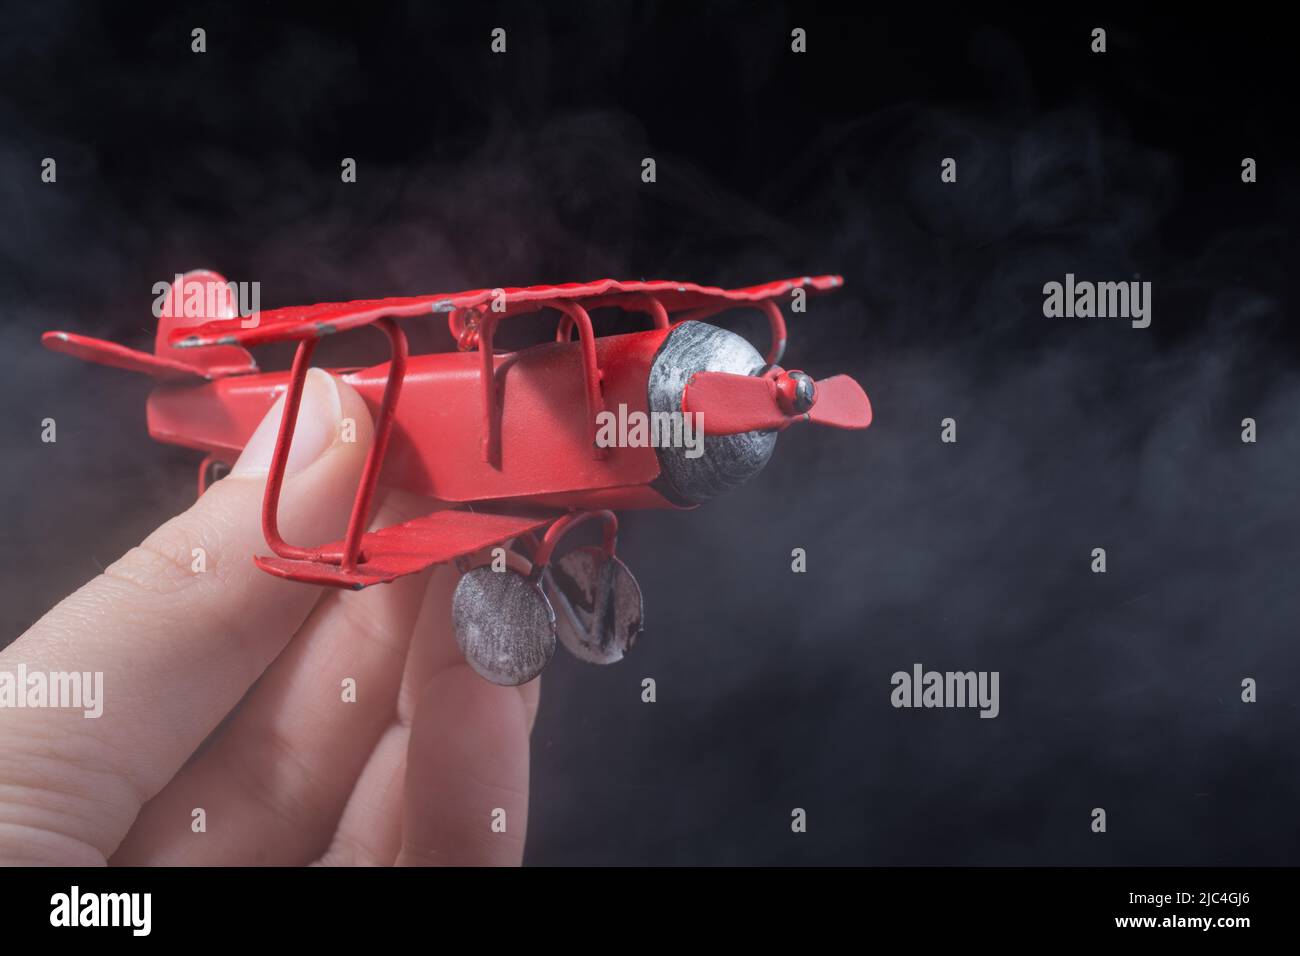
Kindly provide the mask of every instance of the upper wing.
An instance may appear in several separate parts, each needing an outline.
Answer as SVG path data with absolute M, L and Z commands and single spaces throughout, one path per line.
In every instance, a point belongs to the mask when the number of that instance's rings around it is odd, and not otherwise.
M 672 281 L 604 281 L 499 289 L 481 289 L 457 293 L 380 299 L 290 307 L 261 312 L 256 326 L 245 328 L 249 318 L 220 320 L 175 331 L 170 343 L 178 348 L 230 345 L 251 346 L 275 341 L 309 339 L 369 324 L 384 316 L 407 317 L 486 307 L 498 296 L 504 299 L 504 315 L 538 310 L 558 300 L 610 297 L 633 294 L 652 294 L 670 311 L 701 308 L 722 301 L 755 302 L 788 294 L 798 287 L 821 293 L 839 287 L 843 280 L 838 274 L 780 280 L 732 291 Z
M 288 559 L 277 557 L 256 557 L 255 564 L 273 575 L 314 584 L 360 589 L 373 584 L 390 582 L 400 577 L 489 547 L 549 524 L 563 513 L 555 510 L 523 510 L 508 512 L 443 510 L 365 534 L 361 542 L 362 560 L 354 571 L 345 571 L 339 565 L 318 561 Z M 323 552 L 342 552 L 342 540 L 320 547 Z

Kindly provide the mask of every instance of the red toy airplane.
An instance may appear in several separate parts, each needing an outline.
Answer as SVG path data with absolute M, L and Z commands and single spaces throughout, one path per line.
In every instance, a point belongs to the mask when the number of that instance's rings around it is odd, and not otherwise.
M 804 373 L 780 368 L 786 329 L 777 299 L 838 288 L 840 276 L 803 277 L 731 291 L 668 281 L 605 281 L 291 307 L 240 318 L 226 280 L 212 272 L 192 272 L 172 284 L 152 354 L 69 332 L 45 332 L 46 347 L 89 361 L 145 373 L 160 382 L 147 401 L 148 429 L 157 440 L 207 452 L 198 477 L 201 494 L 216 463 L 231 464 L 277 397 L 288 394 L 263 502 L 263 528 L 272 556 L 253 558 L 264 571 L 296 581 L 361 589 L 515 540 L 503 571 L 485 565 L 465 569 L 452 604 L 458 643 L 472 667 L 491 682 L 517 685 L 537 676 L 552 656 L 557 638 L 580 658 L 600 664 L 620 660 L 643 628 L 640 587 L 615 552 L 617 523 L 613 508 L 691 508 L 753 477 L 769 459 L 779 431 L 800 420 L 855 430 L 871 424 L 871 406 L 861 387 L 846 375 L 815 382 Z M 299 403 L 312 352 L 321 336 L 374 324 L 391 341 L 392 361 L 375 367 L 331 370 L 362 394 L 375 417 L 375 432 L 344 539 L 312 547 L 289 544 L 277 532 L 278 503 Z M 609 448 L 599 429 L 614 410 L 648 420 L 698 422 L 704 429 L 695 454 L 671 443 Z M 367 533 L 371 502 L 378 482 L 453 505 L 401 524 Z M 507 353 L 493 349 L 493 333 L 502 319 L 547 311 L 560 314 L 556 342 Z M 446 312 L 459 352 L 410 356 L 399 319 Z M 742 337 L 702 321 L 737 306 L 763 310 L 773 336 L 765 359 Z M 652 329 L 597 339 L 587 310 L 608 307 L 647 314 Z M 288 339 L 299 342 L 291 370 L 262 373 L 245 347 Z M 604 524 L 603 546 L 574 549 L 551 561 L 561 537 L 593 517 Z M 215 287 L 226 293 L 195 316 L 185 317 L 187 297 Z

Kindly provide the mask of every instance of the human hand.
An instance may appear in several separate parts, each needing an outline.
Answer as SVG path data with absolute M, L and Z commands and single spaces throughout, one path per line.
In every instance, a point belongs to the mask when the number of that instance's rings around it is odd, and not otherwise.
M 273 577 L 254 567 L 252 555 L 266 552 L 260 524 L 261 500 L 283 401 L 269 411 L 228 477 L 213 484 L 191 509 L 169 521 L 100 575 L 55 607 L 0 654 L 0 673 L 103 672 L 103 716 L 88 720 L 81 709 L 0 708 L 0 862 L 19 865 L 518 864 L 522 860 L 527 812 L 529 738 L 538 703 L 538 684 L 500 688 L 478 677 L 461 658 L 451 626 L 450 601 L 458 576 L 450 565 L 358 592 L 318 588 Z M 351 387 L 317 369 L 307 377 L 280 508 L 280 526 L 290 541 L 316 542 L 341 538 L 373 432 L 366 404 Z M 373 527 L 404 521 L 429 509 L 417 499 L 389 492 L 374 508 Z M 356 442 L 340 441 L 340 421 L 356 421 Z M 203 549 L 206 571 L 193 571 L 195 548 Z

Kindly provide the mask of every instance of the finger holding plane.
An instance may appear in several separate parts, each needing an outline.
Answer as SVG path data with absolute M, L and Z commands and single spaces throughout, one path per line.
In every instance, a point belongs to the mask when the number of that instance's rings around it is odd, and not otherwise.
M 262 494 L 282 407 L 278 401 L 256 430 L 230 476 L 214 484 L 190 510 L 168 522 L 96 578 L 58 605 L 0 654 L 0 670 L 102 674 L 103 710 L 99 719 L 83 719 L 80 712 L 52 709 L 4 709 L 0 720 L 0 860 L 15 862 L 101 863 L 117 848 L 143 804 L 158 793 L 273 661 L 315 605 L 319 590 L 271 577 L 254 566 L 252 555 L 266 552 L 260 520 Z M 288 540 L 317 541 L 342 534 L 372 433 L 368 410 L 357 392 L 321 371 L 308 374 L 280 510 L 281 525 Z M 357 422 L 355 442 L 341 442 L 339 424 L 345 417 Z
M 465 663 L 438 672 L 421 694 L 413 719 L 408 751 L 399 866 L 512 866 L 521 864 L 527 825 L 529 773 L 529 718 L 523 697 L 516 688 L 496 686 L 481 678 Z
M 359 591 L 329 590 L 278 659 L 270 666 L 215 741 L 146 806 L 112 863 L 131 865 L 298 865 L 315 859 L 327 845 L 357 779 L 393 715 L 412 631 L 427 586 L 427 572 Z M 374 529 L 430 512 L 430 502 L 391 491 L 386 495 L 369 525 Z M 206 830 L 196 833 L 191 826 L 191 809 L 205 807 Z
M 465 660 L 456 640 L 452 616 L 452 601 L 462 573 L 454 563 L 438 565 L 433 570 L 426 597 L 416 628 L 416 639 L 411 642 L 398 704 L 400 718 L 408 724 L 412 721 L 417 704 L 431 679 L 446 669 L 464 664 Z M 530 733 L 537 710 L 540 690 L 540 677 L 514 688 L 525 703 Z M 491 548 L 465 558 L 465 566 L 477 566 L 485 563 L 491 558 Z
M 469 680 L 493 687 L 466 666 L 455 642 L 450 603 L 460 575 L 454 564 L 434 567 L 410 645 L 395 717 L 370 757 L 347 804 L 328 850 L 318 862 L 322 865 L 392 865 L 402 845 L 403 817 L 410 794 L 407 781 L 413 776 L 424 779 L 426 768 L 409 767 L 412 723 L 420 712 L 422 720 L 445 720 L 446 710 L 428 705 L 421 711 L 421 699 L 427 692 L 443 693 L 448 685 L 436 678 L 450 671 L 465 672 Z M 519 687 L 499 688 L 498 705 L 513 711 L 522 702 L 525 719 L 525 746 L 535 718 L 540 688 L 540 678 Z M 445 780 L 445 793 L 450 797 L 467 785 L 464 777 Z M 469 714 L 449 718 L 455 721 L 474 719 Z M 416 854 L 408 854 L 407 862 L 417 862 Z

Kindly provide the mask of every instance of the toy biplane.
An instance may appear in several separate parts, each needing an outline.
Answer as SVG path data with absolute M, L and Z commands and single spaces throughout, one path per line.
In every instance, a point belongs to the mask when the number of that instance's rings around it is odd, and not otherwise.
M 603 281 L 289 307 L 241 318 L 229 296 L 186 318 L 185 298 L 197 287 L 227 286 L 216 273 L 200 271 L 178 277 L 159 322 L 153 354 L 69 332 L 47 332 L 42 341 L 51 350 L 149 375 L 159 383 L 147 399 L 148 430 L 155 440 L 201 450 L 200 494 L 218 466 L 231 464 L 273 403 L 284 394 L 284 410 L 264 494 L 262 523 L 270 555 L 253 558 L 269 574 L 311 584 L 360 589 L 455 560 L 464 572 L 454 594 L 453 614 L 458 643 L 473 669 L 496 684 L 522 684 L 542 672 L 558 640 L 583 660 L 605 664 L 621 659 L 642 630 L 642 597 L 636 581 L 616 554 L 617 509 L 691 508 L 747 481 L 767 463 L 780 430 L 801 421 L 857 430 L 872 421 L 868 397 L 851 377 L 839 375 L 815 383 L 806 373 L 780 368 L 786 335 L 779 300 L 840 287 L 839 276 L 807 277 L 730 290 L 666 281 Z M 314 546 L 288 543 L 279 534 L 276 516 L 298 409 L 313 351 L 321 337 L 372 325 L 389 338 L 392 360 L 374 367 L 330 370 L 362 395 L 374 416 L 374 433 L 344 539 Z M 703 430 L 702 452 L 692 456 L 674 446 L 606 447 L 596 440 L 600 413 L 621 406 L 646 414 L 700 414 Z M 367 531 L 378 484 L 438 500 L 440 509 L 398 525 Z M 512 352 L 494 348 L 494 332 L 505 319 L 557 313 L 556 341 Z M 446 313 L 458 351 L 410 356 L 401 320 Z M 758 308 L 768 317 L 772 338 L 764 356 L 740 336 L 704 321 L 727 309 Z M 649 330 L 597 338 L 588 310 L 610 307 L 648 316 Z M 261 372 L 246 348 L 279 340 L 298 342 L 290 371 Z M 587 520 L 603 524 L 603 543 L 555 554 L 562 537 Z M 468 557 L 507 544 L 505 564 L 469 566 Z

